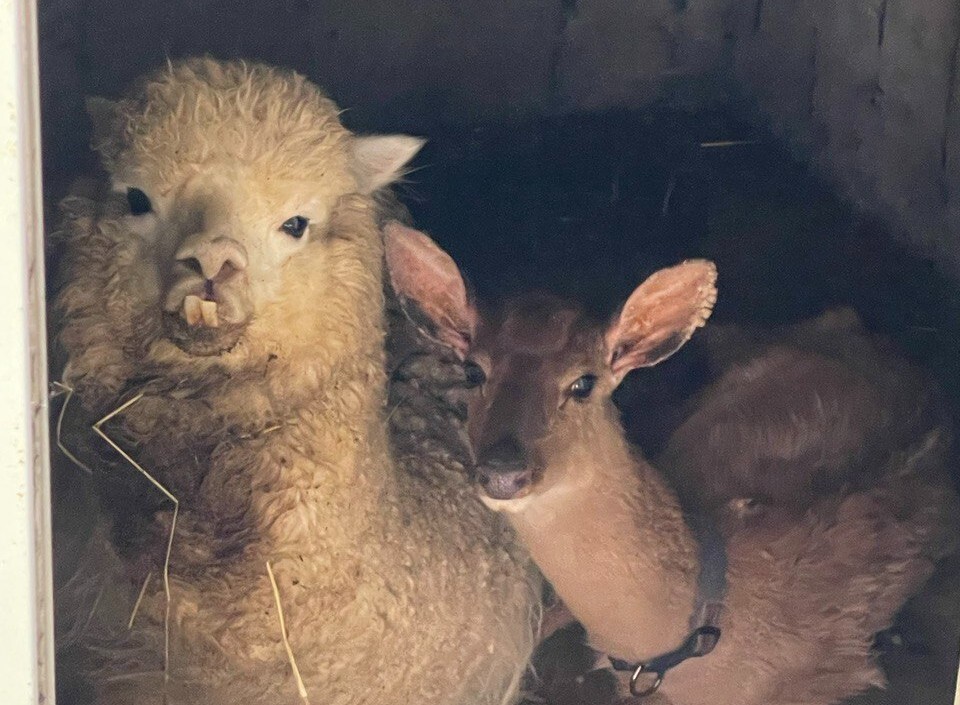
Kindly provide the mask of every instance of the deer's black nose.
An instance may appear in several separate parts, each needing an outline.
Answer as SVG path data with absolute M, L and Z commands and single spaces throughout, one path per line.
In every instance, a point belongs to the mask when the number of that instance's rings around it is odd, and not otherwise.
M 532 477 L 531 471 L 526 468 L 515 470 L 500 470 L 482 467 L 477 470 L 477 479 L 484 493 L 490 498 L 500 500 L 507 500 L 515 497 L 530 484 Z
M 532 473 L 528 468 L 526 454 L 522 446 L 515 437 L 508 435 L 501 438 L 481 451 L 478 458 L 476 478 L 484 493 L 491 498 L 504 500 L 513 498 L 531 483 Z
M 515 437 L 509 435 L 502 437 L 494 443 L 481 450 L 477 459 L 478 465 L 494 470 L 517 470 L 526 466 L 526 454 L 522 446 Z

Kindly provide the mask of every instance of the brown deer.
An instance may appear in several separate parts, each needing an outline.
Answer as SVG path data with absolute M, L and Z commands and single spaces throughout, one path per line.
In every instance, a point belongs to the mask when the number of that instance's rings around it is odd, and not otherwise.
M 781 345 L 757 344 L 751 354 L 729 353 L 735 359 L 669 441 L 658 470 L 628 444 L 610 395 L 630 370 L 655 365 L 678 350 L 706 320 L 716 299 L 716 267 L 697 259 L 655 273 L 633 292 L 609 326 L 599 325 L 572 306 L 541 294 L 519 298 L 494 314 L 479 313 L 453 260 L 422 233 L 391 223 L 384 230 L 392 285 L 430 335 L 454 348 L 478 386 L 469 406 L 468 423 L 480 494 L 489 508 L 506 514 L 566 606 L 587 630 L 591 646 L 609 657 L 635 696 L 656 691 L 674 705 L 827 705 L 884 682 L 872 650 L 874 635 L 889 626 L 899 607 L 921 587 L 939 558 L 955 549 L 959 506 L 945 469 L 951 439 L 933 393 L 908 366 L 871 342 L 847 316 L 832 316 L 783 336 Z

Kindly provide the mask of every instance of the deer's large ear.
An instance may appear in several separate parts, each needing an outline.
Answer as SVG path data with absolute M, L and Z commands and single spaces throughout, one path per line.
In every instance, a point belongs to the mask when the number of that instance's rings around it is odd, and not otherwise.
M 655 365 L 679 350 L 689 339 L 697 328 L 703 326 L 710 315 L 717 296 L 716 284 L 717 272 L 714 263 L 704 260 L 690 260 L 678 265 L 655 272 L 632 293 L 609 329 L 605 338 L 607 361 L 617 384 L 632 369 Z
M 385 225 L 384 234 L 386 261 L 392 286 L 403 305 L 412 300 L 427 318 L 431 330 L 420 328 L 423 332 L 452 348 L 461 359 L 465 359 L 474 335 L 478 314 L 468 298 L 466 286 L 459 270 L 452 258 L 423 233 L 392 221 Z
M 351 165 L 361 192 L 366 194 L 371 193 L 395 181 L 402 176 L 404 166 L 412 159 L 425 143 L 423 139 L 405 135 L 373 135 L 371 136 L 357 136 L 353 138 L 351 154 Z

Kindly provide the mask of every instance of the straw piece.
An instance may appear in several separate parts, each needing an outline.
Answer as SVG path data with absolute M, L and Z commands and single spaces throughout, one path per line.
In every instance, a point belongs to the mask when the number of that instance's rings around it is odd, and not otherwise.
M 165 687 L 164 698 L 166 702 L 166 686 L 169 681 L 169 663 L 170 641 L 169 627 L 171 608 L 171 598 L 169 578 L 169 564 L 179 511 L 179 501 L 167 488 L 156 479 L 108 436 L 101 428 L 103 424 L 123 412 L 142 399 L 145 394 L 141 392 L 102 418 L 93 425 L 92 429 L 129 463 L 170 500 L 174 506 L 163 568 L 163 578 L 166 603 L 164 622 L 164 681 Z
M 725 148 L 737 146 L 743 146 L 757 144 L 761 141 L 757 140 L 720 140 L 718 141 L 713 141 L 703 142 L 698 145 L 702 148 Z
M 293 673 L 297 686 L 299 694 L 304 703 L 309 704 L 308 695 L 288 639 L 284 616 L 278 587 L 270 562 L 266 561 L 266 567 L 271 583 L 277 609 L 282 639 Z
M 142 586 L 134 606 L 128 622 L 128 630 L 132 629 L 138 611 L 152 576 L 152 570 L 147 575 Z
M 73 388 L 61 382 L 55 382 L 52 384 L 67 394 L 61 407 L 56 426 L 56 443 L 61 452 L 70 460 L 88 474 L 92 475 L 93 471 L 87 465 L 82 462 L 69 450 L 65 446 L 61 441 L 62 425 L 66 412 L 68 406 L 74 394 Z

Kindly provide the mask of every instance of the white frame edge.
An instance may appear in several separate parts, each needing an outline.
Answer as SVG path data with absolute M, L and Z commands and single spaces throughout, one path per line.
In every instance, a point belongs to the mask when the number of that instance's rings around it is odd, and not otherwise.
M 0 222 L 13 236 L 0 263 L 0 319 L 8 326 L 0 339 L 0 483 L 0 593 L 4 607 L 0 612 L 0 632 L 5 644 L 0 661 L 0 677 L 5 705 L 54 704 L 54 687 L 50 480 L 43 230 L 40 141 L 39 80 L 35 0 L 0 0 Z

